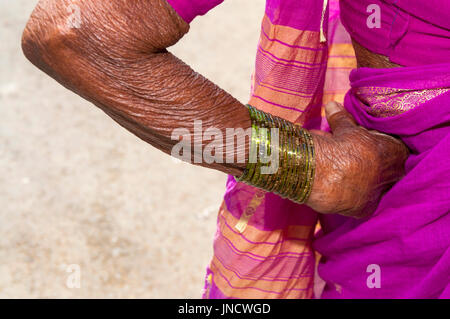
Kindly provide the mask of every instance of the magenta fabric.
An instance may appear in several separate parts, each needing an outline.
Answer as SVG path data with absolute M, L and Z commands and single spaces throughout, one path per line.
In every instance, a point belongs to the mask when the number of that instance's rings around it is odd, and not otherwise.
M 405 66 L 411 66 L 427 64 L 447 63 L 450 50 L 450 1 L 445 0 L 341 0 L 340 5 L 342 21 L 350 35 L 359 43 L 373 52 L 389 57 L 392 62 Z M 380 7 L 381 28 L 368 28 L 367 20 L 373 11 L 367 9 L 374 4 Z
M 323 7 L 323 1 L 315 1 L 307 0 L 303 1 L 281 0 L 266 0 L 266 13 L 273 24 L 288 26 L 298 29 L 313 31 L 318 31 L 320 27 L 320 18 Z M 197 16 L 203 15 L 224 1 L 225 0 L 167 0 L 168 2 L 183 19 L 188 23 L 192 22 Z M 326 28 L 327 24 L 327 20 L 326 18 L 324 26 Z M 299 14 L 299 13 L 309 12 L 307 14 Z
M 376 69 L 362 68 L 354 70 L 350 77 L 352 88 L 345 98 L 345 107 L 355 118 L 364 127 L 400 137 L 413 152 L 406 163 L 407 174 L 384 195 L 374 215 L 362 220 L 334 216 L 324 217 L 323 230 L 313 246 L 323 257 L 319 267 L 319 274 L 328 284 L 321 298 L 450 298 L 450 284 L 450 106 L 450 92 L 443 93 L 426 102 L 421 103 L 415 108 L 400 115 L 386 118 L 374 118 L 366 112 L 367 106 L 359 100 L 357 92 L 359 87 L 384 87 L 413 90 L 441 88 L 450 88 L 450 63 L 417 67 L 386 69 Z M 367 267 L 374 264 L 381 268 L 381 288 L 368 288 L 367 281 L 368 276 Z
M 323 8 L 323 1 L 317 1 L 305 0 L 301 1 L 283 0 L 266 0 L 266 13 L 273 24 L 287 26 L 297 29 L 311 31 L 318 31 L 320 28 L 320 19 Z M 325 19 L 324 29 L 326 29 L 328 19 Z M 325 15 L 327 18 L 328 14 Z
M 183 0 L 166 0 L 172 7 L 180 16 L 182 18 L 189 24 L 195 17 L 206 14 L 210 10 L 223 2 L 225 0 L 187 0 L 189 1 Z

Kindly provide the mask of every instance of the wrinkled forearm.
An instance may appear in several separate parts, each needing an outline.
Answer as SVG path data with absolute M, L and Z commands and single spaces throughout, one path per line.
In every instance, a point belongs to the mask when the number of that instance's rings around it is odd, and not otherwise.
M 225 139 L 226 128 L 250 128 L 251 122 L 247 108 L 231 96 L 197 73 L 165 49 L 174 44 L 188 31 L 189 27 L 164 0 L 40 0 L 23 34 L 22 45 L 24 53 L 31 62 L 69 89 L 95 104 L 121 125 L 142 139 L 168 154 L 178 141 L 171 138 L 174 130 L 180 128 L 188 129 L 192 138 L 191 158 L 203 157 L 203 151 L 210 142 L 203 137 L 207 128 L 216 128 L 222 132 L 223 161 L 194 163 L 238 176 L 244 171 L 248 157 L 248 140 L 229 148 Z M 311 195 L 306 204 L 321 213 L 339 213 L 352 216 L 359 216 L 373 210 L 386 188 L 384 184 L 394 182 L 403 174 L 403 163 L 407 156 L 407 149 L 401 143 L 389 137 L 381 137 L 357 126 L 346 114 L 331 120 L 333 134 L 313 132 L 316 158 L 316 173 Z M 79 6 L 81 15 L 80 28 L 72 28 L 67 24 L 70 14 L 67 10 L 70 4 Z M 203 131 L 195 136 L 194 121 L 202 121 Z M 229 161 L 230 156 L 236 159 Z
M 65 86 L 98 106 L 121 125 L 152 145 L 169 154 L 177 141 L 170 138 L 175 128 L 188 128 L 193 134 L 194 120 L 202 121 L 203 128 L 214 127 L 224 132 L 226 128 L 250 128 L 250 121 L 247 109 L 230 95 L 194 71 L 187 65 L 164 49 L 174 44 L 188 31 L 188 26 L 164 0 L 109 1 L 105 0 L 41 0 L 29 21 L 23 35 L 23 50 L 28 59 L 38 67 Z M 211 167 L 235 175 L 240 175 L 245 167 L 245 163 L 238 163 L 200 163 L 200 165 Z M 67 24 L 69 14 L 66 8 L 72 4 L 79 6 L 82 20 L 79 28 L 70 28 Z M 231 149 L 235 155 L 246 153 L 246 144 Z M 210 141 L 203 140 L 204 147 Z M 194 136 L 193 143 L 198 136 Z

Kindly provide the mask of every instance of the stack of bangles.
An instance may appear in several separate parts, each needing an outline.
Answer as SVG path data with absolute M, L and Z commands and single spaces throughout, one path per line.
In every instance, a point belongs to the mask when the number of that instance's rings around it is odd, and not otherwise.
M 247 105 L 252 122 L 250 150 L 248 162 L 245 171 L 237 180 L 248 184 L 279 195 L 301 204 L 306 202 L 311 192 L 315 173 L 314 147 L 312 137 L 308 131 L 287 121 L 256 109 L 250 105 Z

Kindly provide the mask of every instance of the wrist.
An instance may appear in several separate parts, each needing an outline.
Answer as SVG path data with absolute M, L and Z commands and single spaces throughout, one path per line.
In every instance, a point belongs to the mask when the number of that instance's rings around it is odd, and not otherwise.
M 310 195 L 314 180 L 315 170 L 315 160 L 314 143 L 311 135 L 308 131 L 282 119 L 260 111 L 248 105 L 249 112 L 252 122 L 252 127 L 249 157 L 246 169 L 238 180 L 279 195 L 301 204 L 305 203 Z

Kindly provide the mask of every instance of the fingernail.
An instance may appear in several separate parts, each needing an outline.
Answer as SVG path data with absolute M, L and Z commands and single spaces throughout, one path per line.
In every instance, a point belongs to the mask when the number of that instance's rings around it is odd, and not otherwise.
M 342 111 L 342 106 L 335 102 L 330 102 L 326 105 L 325 109 L 327 117 L 329 117 L 338 112 Z

